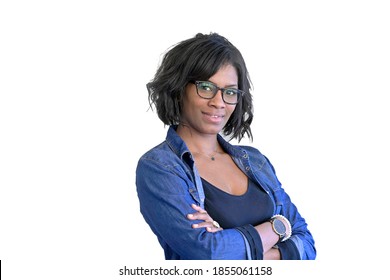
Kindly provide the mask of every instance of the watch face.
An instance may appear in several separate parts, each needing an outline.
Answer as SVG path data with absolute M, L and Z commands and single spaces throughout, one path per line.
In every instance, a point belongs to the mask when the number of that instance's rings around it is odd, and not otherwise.
M 282 221 L 281 221 L 277 219 L 276 218 L 273 222 L 274 228 L 276 232 L 280 235 L 285 235 L 286 233 L 286 228 Z

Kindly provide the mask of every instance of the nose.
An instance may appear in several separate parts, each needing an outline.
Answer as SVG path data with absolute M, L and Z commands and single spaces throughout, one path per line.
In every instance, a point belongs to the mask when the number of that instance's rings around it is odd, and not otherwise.
M 225 107 L 225 103 L 222 96 L 223 94 L 221 90 L 219 89 L 218 88 L 217 94 L 211 99 L 210 100 L 209 104 L 218 108 L 223 108 Z

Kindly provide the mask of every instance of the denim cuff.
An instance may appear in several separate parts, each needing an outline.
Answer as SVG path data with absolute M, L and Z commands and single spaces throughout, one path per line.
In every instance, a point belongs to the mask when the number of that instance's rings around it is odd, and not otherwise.
M 279 242 L 277 245 L 281 255 L 281 260 L 300 260 L 300 256 L 299 252 L 297 248 L 292 240 L 287 240 L 284 242 Z
M 248 242 L 250 247 L 251 252 L 250 253 L 252 257 L 252 260 L 262 260 L 263 258 L 263 249 L 262 242 L 260 236 L 257 231 L 251 224 L 235 228 L 238 230 L 244 235 Z

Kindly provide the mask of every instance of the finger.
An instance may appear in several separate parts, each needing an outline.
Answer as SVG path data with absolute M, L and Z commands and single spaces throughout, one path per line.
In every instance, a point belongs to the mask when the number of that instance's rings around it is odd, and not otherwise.
M 203 228 L 214 227 L 213 223 L 211 222 L 202 222 L 194 224 L 191 226 L 194 228 Z
M 213 221 L 211 217 L 206 213 L 194 212 L 196 213 L 189 214 L 187 215 L 188 219 L 193 220 L 202 220 L 207 222 L 211 222 Z
M 209 232 L 213 232 L 211 233 L 217 232 L 223 230 L 223 228 L 219 227 L 220 228 L 215 227 L 215 225 L 211 222 L 201 222 L 203 223 L 193 224 L 192 227 L 195 228 L 207 228 L 205 229 Z
M 211 233 L 215 233 L 216 232 L 221 231 L 224 229 L 220 227 L 221 228 L 211 227 L 207 227 L 206 230 Z
M 199 206 L 195 204 L 191 204 L 192 208 L 198 212 L 203 213 L 207 213 L 207 211 L 206 211 L 202 208 Z

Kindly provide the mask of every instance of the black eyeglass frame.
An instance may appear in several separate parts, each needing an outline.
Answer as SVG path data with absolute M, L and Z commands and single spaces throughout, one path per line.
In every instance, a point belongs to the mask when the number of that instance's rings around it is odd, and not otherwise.
M 215 97 L 219 90 L 220 90 L 222 94 L 222 98 L 225 103 L 230 105 L 234 105 L 238 104 L 241 98 L 245 93 L 245 92 L 239 89 L 233 88 L 225 88 L 219 87 L 215 84 L 213 82 L 207 81 L 190 81 L 190 83 L 194 84 L 196 88 L 196 93 L 197 91 L 198 96 L 204 99 L 212 99 Z M 216 90 L 213 92 L 213 96 L 209 97 L 204 97 L 199 94 L 198 89 L 198 84 L 200 84 L 201 83 L 208 83 L 214 86 Z M 224 92 L 227 90 L 233 90 L 238 93 L 237 98 L 237 102 L 235 103 L 227 102 L 224 97 Z

